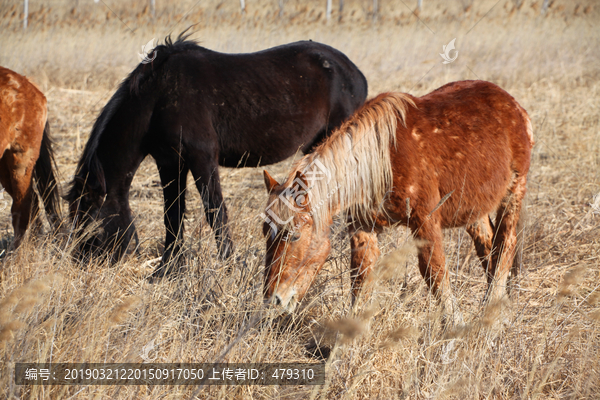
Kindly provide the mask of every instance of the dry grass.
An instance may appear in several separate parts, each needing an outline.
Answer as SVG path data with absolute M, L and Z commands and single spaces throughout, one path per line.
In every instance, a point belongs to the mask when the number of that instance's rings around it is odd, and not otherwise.
M 217 261 L 213 236 L 205 221 L 197 192 L 190 189 L 186 249 L 186 272 L 177 280 L 150 285 L 145 277 L 153 269 L 145 262 L 160 255 L 163 241 L 162 200 L 156 168 L 150 159 L 143 162 L 132 185 L 131 200 L 141 240 L 140 254 L 111 267 L 103 263 L 77 264 L 69 257 L 73 245 L 64 237 L 40 237 L 5 255 L 0 262 L 0 398 L 305 398 L 311 396 L 323 398 L 600 398 L 600 242 L 598 238 L 598 210 L 590 206 L 600 189 L 600 129 L 599 8 L 593 1 L 553 1 L 548 14 L 540 16 L 541 1 L 446 2 L 425 0 L 420 22 L 401 2 L 382 1 L 378 20 L 372 18 L 370 2 L 348 1 L 343 20 L 324 21 L 324 2 L 288 1 L 280 17 L 276 1 L 248 1 L 248 13 L 240 17 L 236 2 L 204 1 L 184 17 L 188 3 L 160 9 L 153 21 L 141 4 L 106 2 L 134 32 L 125 27 L 103 4 L 82 4 L 72 13 L 72 3 L 31 3 L 30 29 L 24 34 L 18 24 L 18 1 L 0 3 L 0 64 L 32 76 L 48 95 L 50 119 L 63 182 L 70 176 L 96 116 L 122 77 L 136 65 L 138 49 L 149 40 L 198 22 L 196 35 L 205 46 L 224 51 L 251 51 L 307 37 L 342 49 L 361 69 L 369 80 L 371 96 L 388 89 L 424 94 L 452 80 L 479 78 L 492 81 L 507 89 L 528 111 L 533 121 L 536 142 L 529 178 L 528 212 L 523 271 L 511 301 L 481 312 L 485 280 L 468 236 L 462 228 L 446 232 L 446 252 L 452 283 L 467 324 L 445 331 L 416 266 L 414 255 L 405 247 L 409 234 L 402 228 L 381 235 L 382 254 L 388 254 L 372 301 L 353 310 L 350 303 L 347 241 L 341 229 L 335 233 L 331 257 L 302 308 L 293 318 L 255 320 L 262 304 L 261 291 L 264 248 L 259 216 L 266 202 L 260 169 L 220 170 L 237 250 L 229 264 Z M 22 387 L 12 384 L 13 362 L 141 362 L 142 348 L 155 340 L 157 362 L 308 362 L 328 355 L 327 384 L 323 387 L 115 387 Z M 442 65 L 438 52 L 455 36 L 459 55 L 454 64 Z M 10 215 L 5 209 L 0 217 L 2 237 L 11 239 Z M 281 180 L 288 170 L 291 160 L 269 168 Z

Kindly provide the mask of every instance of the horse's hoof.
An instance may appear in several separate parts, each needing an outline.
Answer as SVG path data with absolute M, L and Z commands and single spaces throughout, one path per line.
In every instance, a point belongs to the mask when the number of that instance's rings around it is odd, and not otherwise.
M 148 277 L 148 283 L 151 284 L 155 284 L 159 282 L 159 281 L 163 279 L 159 277 L 155 277 L 151 275 L 151 276 Z
M 332 350 L 330 346 L 319 343 L 313 338 L 310 342 L 305 345 L 305 352 L 307 356 L 318 360 L 325 361 L 330 357 Z
M 184 268 L 178 264 L 172 263 L 165 264 L 161 262 L 161 263 L 154 271 L 149 278 L 149 283 L 156 283 L 165 279 L 171 279 L 181 274 Z
M 154 284 L 160 282 L 165 277 L 165 273 L 163 269 L 161 269 L 157 268 L 148 278 L 148 282 L 151 284 Z

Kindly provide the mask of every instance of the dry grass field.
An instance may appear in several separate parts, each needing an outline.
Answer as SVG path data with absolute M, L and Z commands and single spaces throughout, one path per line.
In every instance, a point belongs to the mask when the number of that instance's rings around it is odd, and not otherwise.
M 247 12 L 241 16 L 238 0 L 158 2 L 154 18 L 143 1 L 30 1 L 29 28 L 22 30 L 22 1 L 0 1 L 0 64 L 30 77 L 46 93 L 63 194 L 95 119 L 120 82 L 137 64 L 141 45 L 196 24 L 194 36 L 204 47 L 226 52 L 249 52 L 305 38 L 329 44 L 347 54 L 368 78 L 370 96 L 393 89 L 421 96 L 450 81 L 469 79 L 491 80 L 510 92 L 531 115 L 536 142 L 529 176 L 523 267 L 511 299 L 484 312 L 481 307 L 486 282 L 469 236 L 463 229 L 446 230 L 446 253 L 453 288 L 467 325 L 445 329 L 417 267 L 409 232 L 403 228 L 382 233 L 380 239 L 386 276 L 377 282 L 371 301 L 352 308 L 349 290 L 349 243 L 342 227 L 335 232 L 331 257 L 296 315 L 277 318 L 261 312 L 264 246 L 259 215 L 267 204 L 261 168 L 220 169 L 236 250 L 229 262 L 218 261 L 213 235 L 206 222 L 197 190 L 189 190 L 185 250 L 185 272 L 174 280 L 150 284 L 147 278 L 163 246 L 162 199 L 157 170 L 151 158 L 144 161 L 134 180 L 130 198 L 140 238 L 139 252 L 114 265 L 98 262 L 83 265 L 72 260 L 73 242 L 67 228 L 61 235 L 31 238 L 17 251 L 13 251 L 8 195 L 0 203 L 0 228 L 3 251 L 0 266 L 0 398 L 111 399 L 231 398 L 456 399 L 600 399 L 600 230 L 600 95 L 600 3 L 593 0 L 557 0 L 542 14 L 542 0 L 425 1 L 420 13 L 412 13 L 417 1 L 380 0 L 376 16 L 369 0 L 347 0 L 341 16 L 335 0 L 331 21 L 325 19 L 325 1 L 286 0 L 281 13 L 278 0 L 247 0 Z M 142 362 L 143 348 L 153 341 L 155 362 L 327 362 L 325 386 L 18 386 L 14 385 L 15 362 Z M 438 53 L 455 37 L 458 59 L 444 66 Z M 293 159 L 266 168 L 278 179 L 285 177 Z

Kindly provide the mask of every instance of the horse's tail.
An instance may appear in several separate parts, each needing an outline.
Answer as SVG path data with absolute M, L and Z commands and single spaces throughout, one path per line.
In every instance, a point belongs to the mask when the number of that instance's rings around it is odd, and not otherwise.
M 527 220 L 527 213 L 526 209 L 527 205 L 527 196 L 526 194 L 521 203 L 521 207 L 517 222 L 516 229 L 517 238 L 516 249 L 513 260 L 513 263 L 510 271 L 509 280 L 507 288 L 510 292 L 512 286 L 516 285 L 517 277 L 524 271 L 523 262 L 523 254 L 524 242 L 525 228 Z M 524 120 L 526 132 L 530 147 L 529 149 L 530 153 L 535 143 L 533 136 L 533 130 L 530 118 L 526 110 L 519 105 L 516 101 L 514 101 Z
M 515 286 L 519 275 L 522 274 L 524 268 L 523 263 L 523 256 L 524 240 L 525 228 L 527 220 L 526 201 L 526 196 L 521 205 L 521 210 L 518 219 L 516 229 L 517 239 L 516 248 L 509 277 L 509 281 L 507 286 L 508 292 L 512 295 L 512 290 Z
M 58 184 L 55 173 L 56 165 L 52 148 L 52 142 L 49 131 L 49 123 L 47 120 L 43 133 L 39 157 L 36 163 L 34 171 L 34 176 L 39 194 L 40 194 L 50 223 L 56 228 L 60 220 L 61 211 L 60 210 L 60 200 Z

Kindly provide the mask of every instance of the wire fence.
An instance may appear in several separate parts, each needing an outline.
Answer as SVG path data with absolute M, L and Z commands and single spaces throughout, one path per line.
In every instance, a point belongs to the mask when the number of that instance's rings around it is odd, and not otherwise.
M 38 6 L 55 7 L 71 7 L 75 10 L 87 4 L 100 3 L 104 3 L 104 0 L 15 0 L 11 2 L 13 6 L 22 2 L 23 18 L 23 28 L 27 30 L 30 10 L 30 3 L 34 3 Z M 132 9 L 138 8 L 142 9 L 148 7 L 151 16 L 155 18 L 157 7 L 156 0 L 146 0 L 140 1 L 138 0 L 120 1 L 121 6 L 130 1 Z M 325 9 L 326 20 L 329 21 L 332 17 L 332 13 L 334 5 L 334 0 L 321 0 Z M 375 20 L 379 13 L 380 4 L 378 0 L 361 0 L 365 3 L 370 3 L 372 11 L 372 16 Z M 423 0 L 407 0 L 404 4 L 410 7 L 414 6 L 415 11 L 421 11 L 423 6 Z M 242 15 L 246 13 L 247 5 L 246 0 L 227 0 L 232 3 L 239 3 L 239 11 Z M 285 12 L 286 0 L 277 0 L 278 12 L 280 16 Z M 337 0 L 337 11 L 339 16 L 343 15 L 345 3 L 344 0 Z M 190 3 L 193 7 L 194 1 L 184 1 L 177 2 L 180 3 Z M 173 2 L 165 2 L 165 4 L 173 5 Z M 545 5 L 549 0 L 544 0 Z M 252 0 L 247 1 L 252 4 Z

